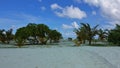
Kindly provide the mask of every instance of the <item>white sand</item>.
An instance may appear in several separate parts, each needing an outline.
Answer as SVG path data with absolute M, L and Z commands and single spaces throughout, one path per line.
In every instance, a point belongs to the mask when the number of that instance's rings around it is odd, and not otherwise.
M 96 47 L 84 46 L 82 47 L 59 47 L 43 48 L 6 48 L 0 49 L 0 68 L 120 68 L 120 47 Z

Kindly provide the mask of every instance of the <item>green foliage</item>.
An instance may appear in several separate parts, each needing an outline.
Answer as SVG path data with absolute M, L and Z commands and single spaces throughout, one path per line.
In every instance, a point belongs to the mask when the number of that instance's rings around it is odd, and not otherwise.
M 109 31 L 108 40 L 108 41 L 120 46 L 120 25 L 116 25 L 116 28 L 112 30 Z
M 50 44 L 51 43 L 53 42 L 51 41 L 55 42 L 59 42 L 59 40 L 62 36 L 61 33 L 56 30 L 50 30 L 49 33 Z
M 9 44 L 10 40 L 12 40 L 14 36 L 12 33 L 13 30 L 11 29 L 7 31 L 6 32 L 3 28 L 1 31 L 0 29 L 0 40 L 2 43 L 6 43 Z
M 29 36 L 27 40 L 31 41 L 30 42 L 30 44 L 38 44 L 37 35 L 38 33 L 37 24 L 33 23 L 29 23 L 26 27 L 26 31 L 28 35 Z M 32 39 L 31 40 L 31 38 L 32 38 Z
M 41 41 L 41 44 L 46 44 L 48 40 L 48 34 L 50 30 L 48 26 L 44 24 L 38 24 L 37 27 L 38 31 L 37 32 L 38 34 L 37 35 L 39 38 L 40 43 Z
M 18 46 L 21 47 L 23 45 L 24 45 L 25 42 L 29 35 L 28 35 L 26 27 L 24 27 L 17 29 L 17 32 L 15 34 L 15 40 Z
M 56 40 L 54 41 L 58 40 L 60 40 L 58 39 L 62 36 L 61 35 L 58 31 L 54 30 L 50 30 L 48 26 L 44 24 L 38 24 L 30 23 L 25 27 L 24 27 L 17 29 L 17 31 L 15 35 L 15 40 L 19 47 L 20 46 L 24 44 L 26 40 L 30 42 L 31 45 L 31 43 L 34 44 L 40 44 L 38 43 L 42 44 L 46 44 L 49 39 Z M 33 39 L 30 39 L 31 38 Z
M 100 42 L 101 41 L 102 41 L 106 39 L 108 35 L 107 31 L 100 29 L 99 29 L 97 34 L 98 34 Z
M 9 45 L 10 41 L 11 40 L 15 37 L 14 36 L 12 33 L 13 29 L 9 29 L 11 30 L 6 31 L 6 40 Z
M 6 39 L 4 31 L 5 33 L 5 30 L 3 29 L 1 30 L 0 31 L 0 41 L 3 43 L 5 43 Z
M 78 37 L 79 41 L 83 41 L 84 44 L 86 39 L 87 41 L 88 39 L 89 43 L 90 46 L 93 38 L 97 33 L 97 29 L 98 25 L 94 26 L 96 27 L 91 28 L 91 27 L 88 23 L 84 24 L 86 23 L 81 23 L 82 27 L 79 27 L 79 28 L 75 30 L 76 35 L 77 33 L 77 39 Z

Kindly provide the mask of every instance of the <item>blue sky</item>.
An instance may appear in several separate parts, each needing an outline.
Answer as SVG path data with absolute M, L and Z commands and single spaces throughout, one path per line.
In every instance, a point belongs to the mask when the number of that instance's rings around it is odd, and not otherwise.
M 78 28 L 78 27 L 81 22 L 85 23 L 89 23 L 92 26 L 94 26 L 98 24 L 100 25 L 99 27 L 104 29 L 107 28 L 109 29 L 114 28 L 115 24 L 120 24 L 120 10 L 119 6 L 120 2 L 119 0 L 99 0 L 1 0 L 0 3 L 0 29 L 4 29 L 9 30 L 7 29 L 13 28 L 14 29 L 14 33 L 18 28 L 25 26 L 29 23 L 35 23 L 39 24 L 42 23 L 47 25 L 52 29 L 56 29 L 62 33 L 63 35 L 63 37 L 75 37 L 75 35 L 73 31 L 74 28 Z

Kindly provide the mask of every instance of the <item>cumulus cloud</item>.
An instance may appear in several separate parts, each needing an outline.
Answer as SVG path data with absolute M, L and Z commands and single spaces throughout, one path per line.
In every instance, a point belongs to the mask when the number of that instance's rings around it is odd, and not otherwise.
M 75 28 L 79 28 L 79 26 L 75 20 L 73 23 L 72 21 L 72 23 L 68 25 L 69 24 L 62 24 L 62 28 L 65 29 L 70 29 Z
M 79 28 L 79 26 L 75 20 L 72 24 L 73 27 L 75 28 Z
M 74 5 L 64 7 L 64 8 L 56 4 L 52 4 L 51 7 L 51 9 L 59 9 L 61 11 L 54 10 L 56 11 L 54 11 L 56 15 L 60 17 L 64 17 L 76 19 L 82 19 L 86 17 L 87 17 L 86 13 L 77 7 L 72 6 Z
M 53 8 L 53 10 L 56 9 L 62 9 L 62 7 L 55 3 L 50 6 L 52 10 Z
M 65 29 L 70 29 L 74 27 L 72 25 L 62 24 L 62 28 Z
M 63 32 L 62 30 L 62 35 L 67 38 L 68 37 L 73 37 L 73 38 L 77 35 L 73 32 L 74 28 L 79 28 L 79 26 L 75 20 L 74 22 L 73 22 L 70 24 L 62 24 Z
M 120 24 L 120 10 L 119 6 L 120 4 L 120 0 L 84 0 L 85 2 L 92 6 L 96 6 L 97 7 L 101 9 L 99 10 L 103 13 L 101 14 L 105 16 L 104 17 L 108 18 L 110 20 L 109 24 L 111 25 Z M 112 20 L 112 21 L 111 22 L 111 20 Z

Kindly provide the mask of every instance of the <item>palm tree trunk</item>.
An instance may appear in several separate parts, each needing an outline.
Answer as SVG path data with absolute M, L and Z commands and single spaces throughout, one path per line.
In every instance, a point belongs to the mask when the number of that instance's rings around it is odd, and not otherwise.
M 89 38 L 89 45 L 91 45 L 92 39 L 93 38 Z

